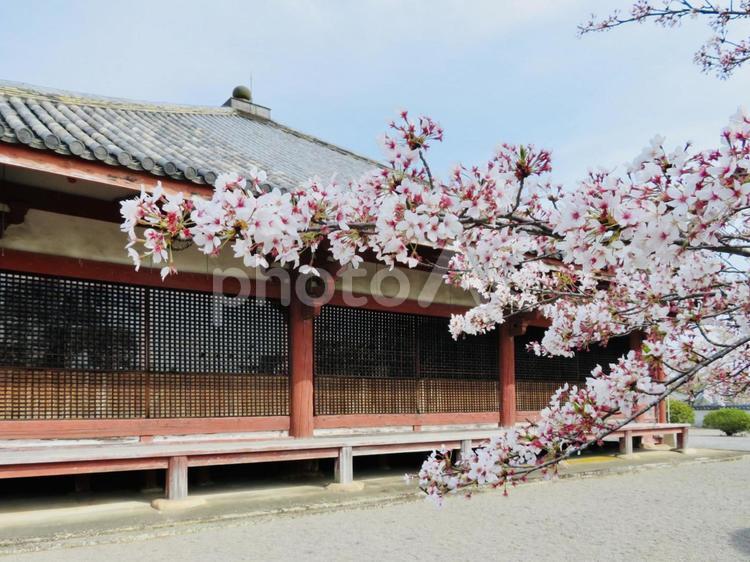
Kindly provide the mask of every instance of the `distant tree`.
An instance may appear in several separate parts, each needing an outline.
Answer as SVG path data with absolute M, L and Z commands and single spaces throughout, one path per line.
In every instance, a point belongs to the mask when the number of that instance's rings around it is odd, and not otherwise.
M 725 408 L 708 413 L 703 420 L 703 427 L 720 430 L 730 436 L 750 430 L 750 414 L 740 409 Z
M 673 399 L 667 399 L 668 421 L 670 423 L 684 423 L 693 424 L 695 421 L 695 414 L 693 408 L 688 404 L 679 400 Z
M 735 24 L 750 17 L 750 1 L 714 1 L 664 0 L 660 2 L 640 0 L 633 4 L 627 12 L 616 11 L 606 17 L 593 16 L 578 27 L 581 35 L 593 32 L 606 31 L 626 24 L 652 21 L 666 28 L 672 28 L 679 25 L 686 19 L 706 19 L 712 34 L 701 46 L 695 54 L 694 59 L 704 72 L 714 74 L 721 78 L 726 78 L 735 70 L 750 60 L 750 36 L 743 36 Z

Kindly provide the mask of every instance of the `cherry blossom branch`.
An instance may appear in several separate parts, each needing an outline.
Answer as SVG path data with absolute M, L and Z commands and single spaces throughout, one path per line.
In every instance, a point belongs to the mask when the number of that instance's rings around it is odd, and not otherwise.
M 589 20 L 578 26 L 579 35 L 610 30 L 630 23 L 642 23 L 650 20 L 666 28 L 676 27 L 686 18 L 706 18 L 714 34 L 705 42 L 695 54 L 694 59 L 704 72 L 711 72 L 722 78 L 727 78 L 732 72 L 750 59 L 750 39 L 735 40 L 729 38 L 729 24 L 750 18 L 750 2 L 746 1 L 722 3 L 707 1 L 697 3 L 684 0 L 665 0 L 659 8 L 652 1 L 638 0 L 631 7 L 627 15 L 621 16 L 620 10 L 600 19 L 592 15 Z
M 559 463 L 585 450 L 631 423 L 692 379 L 702 370 L 721 360 L 750 342 L 750 335 L 736 341 L 729 347 L 714 354 L 682 374 L 671 379 L 664 385 L 654 384 L 646 380 L 635 382 L 660 390 L 652 393 L 644 388 L 639 394 L 649 394 L 653 397 L 645 405 L 632 407 L 624 395 L 621 405 L 611 409 L 580 390 L 571 392 L 568 402 L 561 404 L 559 391 L 543 414 L 540 422 L 528 424 L 525 428 L 512 428 L 476 450 L 468 457 L 454 464 L 449 450 L 433 451 L 419 473 L 420 485 L 430 498 L 440 504 L 446 494 L 486 484 L 499 488 L 526 478 L 534 472 L 545 472 L 551 467 L 557 468 Z M 593 412 L 600 412 L 597 420 L 592 413 L 587 420 L 583 410 L 574 406 L 581 403 L 582 398 L 587 401 Z M 580 426 L 599 428 L 591 434 L 581 434 Z M 627 361 L 636 362 L 632 355 L 626 360 L 620 360 L 619 366 L 624 367 Z M 587 382 L 587 387 L 604 379 L 590 378 Z M 621 418 L 613 418 L 623 411 L 629 412 Z M 575 424 L 570 418 L 571 414 L 580 418 Z M 637 405 L 639 400 L 635 394 L 631 396 Z M 606 424 L 609 419 L 616 419 L 615 424 Z
M 438 495 L 464 482 L 512 481 L 518 470 L 555 458 L 612 428 L 609 420 L 616 412 L 627 418 L 665 396 L 664 391 L 684 379 L 690 393 L 702 387 L 706 396 L 720 399 L 749 389 L 750 373 L 737 367 L 750 361 L 750 351 L 733 347 L 750 333 L 750 286 L 744 248 L 750 240 L 750 116 L 739 110 L 721 133 L 718 146 L 699 152 L 686 143 L 669 152 L 663 139 L 655 138 L 621 175 L 615 170 L 590 173 L 572 190 L 547 180 L 551 167 L 549 152 L 529 146 L 503 145 L 484 166 L 458 167 L 446 178 L 434 177 L 427 158 L 429 144 L 441 140 L 443 131 L 429 117 L 411 121 L 405 112 L 383 141 L 389 168 L 379 168 L 350 183 L 310 181 L 290 192 L 264 189 L 266 174 L 255 169 L 245 178 L 229 174 L 220 175 L 211 200 L 166 194 L 159 188 L 122 204 L 123 229 L 129 236 L 128 251 L 137 267 L 144 258 L 163 265 L 162 275 L 174 274 L 173 250 L 190 243 L 208 256 L 230 251 L 248 267 L 268 267 L 271 262 L 312 273 L 317 251 L 343 266 L 357 268 L 367 254 L 391 267 L 430 264 L 418 248 L 446 248 L 452 253 L 447 264 L 439 263 L 448 284 L 480 295 L 481 303 L 450 321 L 453 337 L 487 332 L 519 312 L 539 312 L 551 323 L 540 341 L 530 343 L 530 352 L 545 356 L 570 356 L 585 348 L 637 330 L 647 336 L 641 354 L 629 353 L 606 372 L 598 367 L 582 388 L 565 386 L 555 394 L 540 423 L 508 434 L 481 453 L 484 457 L 471 475 L 447 471 L 440 457 L 429 460 L 423 488 Z M 667 388 L 650 376 L 654 365 L 673 375 Z M 502 467 L 494 476 L 486 472 L 489 465 Z M 697 364 L 706 365 L 692 376 Z

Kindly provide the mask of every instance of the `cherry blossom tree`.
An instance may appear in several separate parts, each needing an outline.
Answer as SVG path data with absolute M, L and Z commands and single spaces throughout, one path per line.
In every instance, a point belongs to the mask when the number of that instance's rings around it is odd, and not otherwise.
M 312 179 L 291 193 L 267 188 L 263 171 L 254 170 L 246 177 L 220 175 L 211 199 L 167 193 L 159 187 L 122 204 L 123 228 L 130 240 L 127 248 L 137 267 L 144 258 L 163 266 L 162 275 L 173 274 L 175 249 L 191 243 L 210 256 L 230 251 L 248 267 L 266 267 L 275 263 L 312 275 L 327 258 L 356 269 L 365 251 L 390 266 L 416 267 L 423 261 L 420 247 L 441 247 L 453 253 L 445 275 L 446 283 L 481 294 L 481 303 L 450 321 L 453 335 L 488 332 L 515 315 L 539 310 L 551 323 L 542 340 L 530 345 L 536 354 L 569 356 L 593 344 L 635 332 L 643 335 L 642 348 L 628 353 L 607 370 L 597 366 L 583 385 L 560 387 L 537 422 L 506 430 L 467 458 L 453 459 L 448 451 L 434 451 L 419 472 L 420 486 L 438 502 L 446 493 L 479 485 L 506 486 L 523 480 L 533 471 L 554 474 L 560 461 L 595 444 L 675 391 L 699 384 L 703 392 L 720 399 L 746 391 L 750 382 L 750 288 L 747 262 L 750 251 L 750 116 L 740 110 L 720 134 L 718 146 L 700 152 L 688 144 L 668 149 L 663 137 L 654 139 L 622 173 L 605 170 L 592 172 L 568 190 L 550 180 L 551 154 L 533 146 L 503 145 L 489 162 L 471 167 L 458 166 L 445 178 L 436 177 L 428 163 L 429 145 L 442 140 L 443 130 L 427 116 L 412 121 L 405 111 L 382 141 L 389 167 L 378 168 L 359 180 L 343 184 Z
M 704 72 L 715 74 L 722 78 L 727 78 L 732 72 L 750 59 L 750 37 L 732 35 L 732 27 L 744 20 L 750 19 L 750 1 L 744 0 L 715 1 L 711 0 L 663 0 L 659 1 L 637 0 L 626 13 L 617 11 L 605 17 L 593 16 L 578 27 L 581 35 L 593 32 L 610 30 L 626 24 L 652 21 L 666 28 L 672 28 L 678 26 L 686 19 L 702 18 L 707 20 L 712 33 L 695 54 L 694 59 Z

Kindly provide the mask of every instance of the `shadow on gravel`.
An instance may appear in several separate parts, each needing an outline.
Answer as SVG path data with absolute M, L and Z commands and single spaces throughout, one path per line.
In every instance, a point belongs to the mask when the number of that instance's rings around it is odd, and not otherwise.
M 734 531 L 733 531 L 731 535 L 731 544 L 740 552 L 746 555 L 750 555 L 750 528 L 746 528 Z

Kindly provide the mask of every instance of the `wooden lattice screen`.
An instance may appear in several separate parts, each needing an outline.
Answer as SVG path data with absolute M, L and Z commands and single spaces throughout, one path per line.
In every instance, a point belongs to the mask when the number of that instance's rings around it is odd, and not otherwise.
M 448 319 L 435 317 L 332 306 L 324 306 L 314 325 L 314 391 L 316 415 L 347 414 L 393 414 L 498 411 L 498 350 L 496 333 L 453 340 L 448 331 Z
M 616 338 L 609 341 L 607 347 L 592 346 L 589 350 L 578 352 L 573 358 L 557 357 L 540 357 L 527 350 L 527 343 L 541 340 L 545 331 L 541 328 L 529 328 L 524 336 L 515 336 L 516 408 L 520 411 L 537 411 L 546 407 L 555 391 L 566 383 L 581 385 L 594 367 L 599 364 L 607 371 L 609 364 L 618 361 L 616 360 L 628 351 L 628 338 Z
M 207 417 L 289 415 L 287 315 L 283 308 L 271 300 L 233 298 L 206 293 L 144 287 L 0 271 L 0 420 Z

